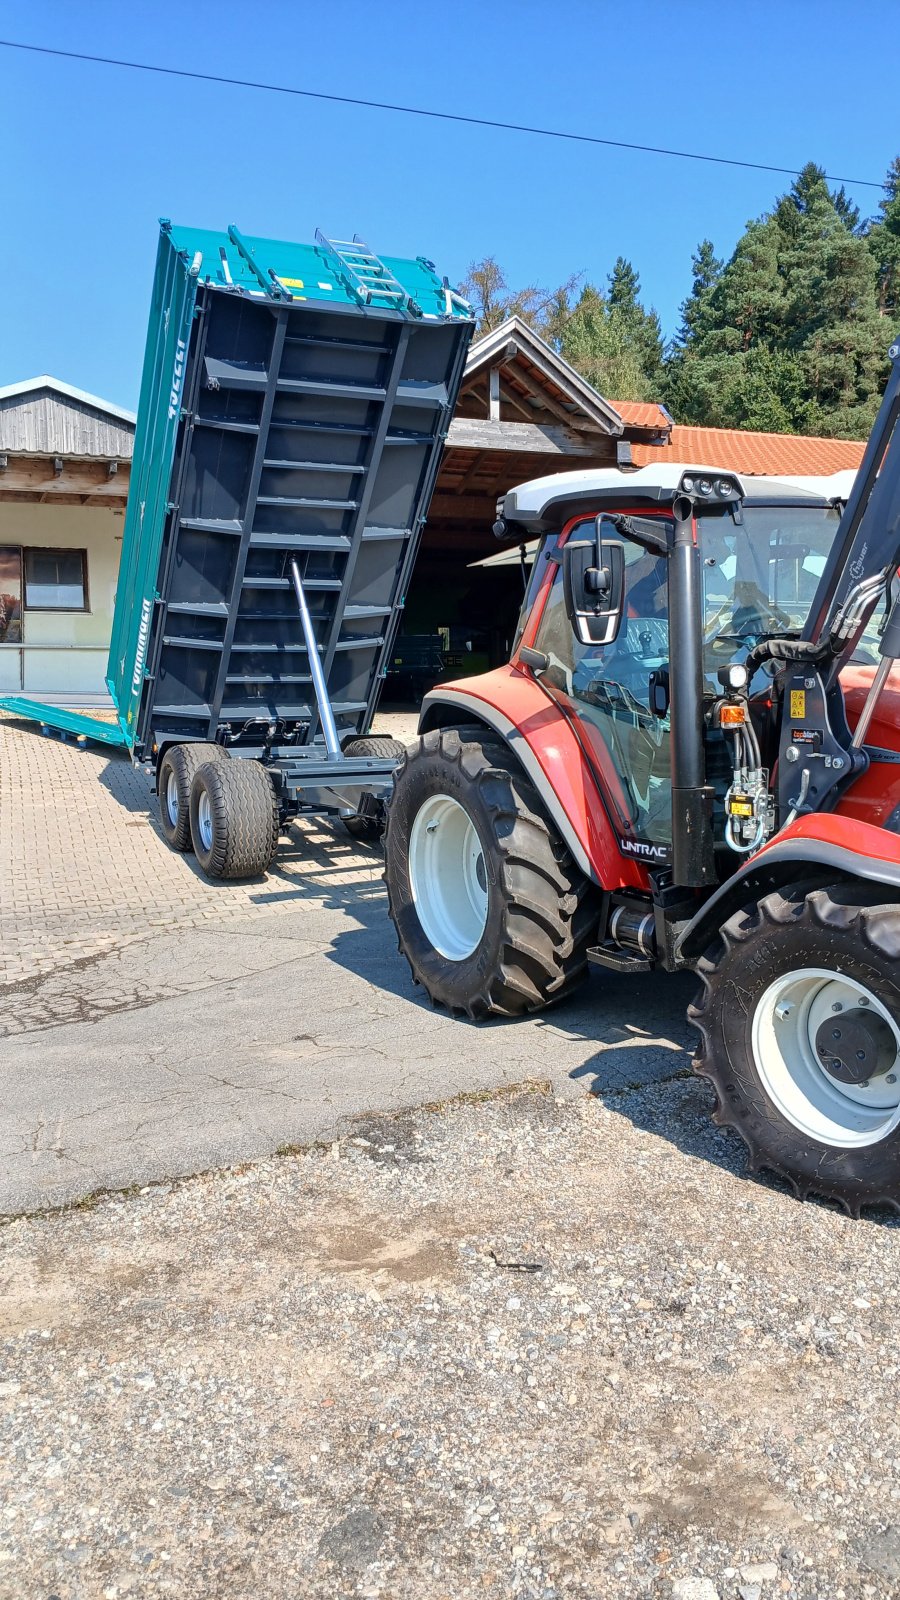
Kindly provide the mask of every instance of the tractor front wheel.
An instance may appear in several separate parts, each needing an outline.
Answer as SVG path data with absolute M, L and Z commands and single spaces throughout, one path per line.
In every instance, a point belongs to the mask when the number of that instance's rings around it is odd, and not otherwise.
M 735 1129 L 748 1145 L 751 1169 L 768 1168 L 787 1180 L 802 1198 L 811 1193 L 836 1200 L 855 1216 L 862 1206 L 900 1203 L 900 904 L 871 904 L 871 886 L 846 886 L 772 894 L 725 922 L 719 940 L 698 965 L 704 989 L 689 1015 L 702 1036 L 694 1070 L 712 1082 L 719 1102 L 714 1120 Z
M 396 772 L 385 836 L 386 883 L 391 917 L 415 980 L 423 985 L 433 1001 L 475 1019 L 492 1014 L 511 1016 L 534 1011 L 564 996 L 586 973 L 586 952 L 597 921 L 596 896 L 544 812 L 535 789 L 506 747 L 475 729 L 431 731 L 410 746 Z

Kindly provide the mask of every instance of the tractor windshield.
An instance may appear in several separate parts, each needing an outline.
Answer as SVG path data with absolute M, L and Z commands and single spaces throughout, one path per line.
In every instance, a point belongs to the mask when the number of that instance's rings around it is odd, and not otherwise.
M 738 524 L 726 513 L 701 515 L 698 519 L 703 562 L 705 610 L 705 661 L 707 674 L 714 682 L 717 668 L 752 647 L 761 637 L 802 633 L 840 521 L 839 508 L 795 503 L 779 505 L 743 505 L 743 522 Z M 860 642 L 856 659 L 870 663 L 877 658 L 877 619 L 873 618 Z

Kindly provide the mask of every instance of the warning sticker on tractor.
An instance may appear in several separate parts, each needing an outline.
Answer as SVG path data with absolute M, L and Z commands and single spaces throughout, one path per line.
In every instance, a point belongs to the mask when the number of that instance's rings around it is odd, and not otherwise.
M 303 280 L 286 277 L 280 277 L 279 280 L 285 287 L 302 289 L 305 285 Z
M 790 692 L 790 713 L 791 719 L 804 719 L 806 715 L 806 694 L 804 690 Z

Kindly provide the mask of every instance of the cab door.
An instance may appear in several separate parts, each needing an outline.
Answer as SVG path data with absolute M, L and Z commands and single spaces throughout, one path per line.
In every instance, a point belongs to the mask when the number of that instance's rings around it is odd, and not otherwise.
M 558 567 L 532 646 L 550 660 L 539 680 L 578 728 L 583 745 L 598 776 L 625 853 L 662 862 L 668 859 L 672 836 L 671 813 L 670 731 L 666 689 L 669 651 L 668 604 L 668 558 L 656 548 L 622 534 L 619 523 L 605 517 L 600 520 L 599 537 L 622 545 L 625 572 L 622 616 L 615 639 L 607 645 L 583 644 L 576 636 L 566 609 L 562 567 Z M 594 518 L 571 529 L 572 539 L 595 538 Z

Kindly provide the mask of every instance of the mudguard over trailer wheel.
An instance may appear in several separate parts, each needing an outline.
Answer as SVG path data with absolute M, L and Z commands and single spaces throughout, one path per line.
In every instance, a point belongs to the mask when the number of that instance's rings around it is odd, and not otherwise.
M 390 914 L 413 975 L 434 1001 L 476 1019 L 492 1014 L 511 1016 L 531 1012 L 563 997 L 586 973 L 586 951 L 596 927 L 597 898 L 542 810 L 536 791 L 505 745 L 476 729 L 429 731 L 408 749 L 396 773 L 385 833 L 386 880 Z
M 190 818 L 193 847 L 199 864 L 207 875 L 215 879 L 241 879 L 259 876 L 269 868 L 276 851 L 280 830 L 278 803 L 271 780 L 263 765 L 252 759 L 233 759 L 226 762 L 213 761 L 200 767 L 194 776 L 190 799 Z
M 399 760 L 405 755 L 406 747 L 404 743 L 389 736 L 370 735 L 349 741 L 343 748 L 343 756 L 350 758 L 371 756 L 382 759 L 393 758 Z M 374 841 L 381 837 L 384 830 L 383 808 L 371 813 L 362 812 L 341 818 L 345 827 L 352 837 L 362 840 Z
M 828 889 L 775 893 L 731 917 L 698 967 L 704 989 L 689 1014 L 702 1037 L 694 1069 L 712 1082 L 719 1102 L 714 1120 L 737 1130 L 749 1148 L 751 1171 L 767 1167 L 788 1181 L 802 1199 L 812 1193 L 837 1201 L 854 1216 L 864 1204 L 900 1206 L 900 904 L 870 904 L 878 885 L 842 885 Z
M 190 822 L 190 794 L 194 776 L 200 766 L 212 761 L 228 759 L 228 752 L 219 744 L 199 741 L 169 745 L 160 761 L 157 776 L 157 784 L 161 827 L 167 842 L 175 851 L 186 852 L 192 848 Z

